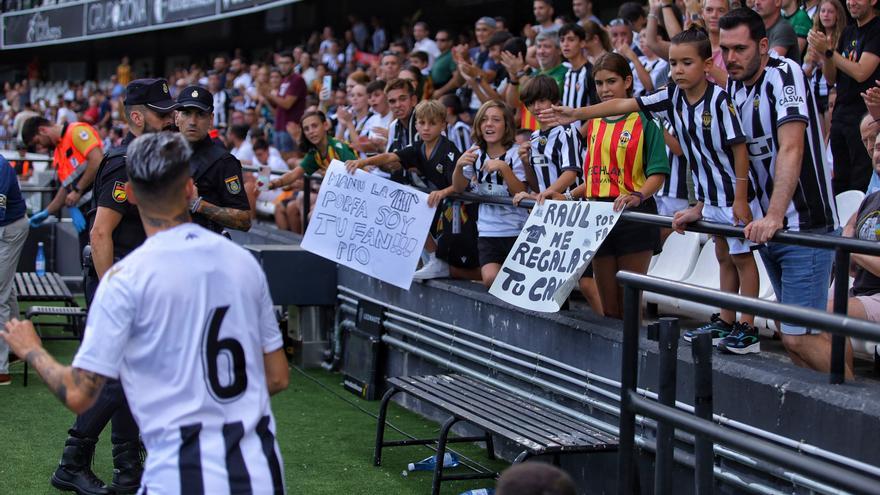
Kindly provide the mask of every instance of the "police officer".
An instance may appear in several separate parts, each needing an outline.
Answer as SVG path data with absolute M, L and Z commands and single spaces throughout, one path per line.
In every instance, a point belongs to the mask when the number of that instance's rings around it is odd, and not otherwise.
M 92 208 L 89 213 L 92 223 L 90 234 L 91 257 L 86 257 L 86 298 L 89 305 L 99 282 L 113 263 L 125 256 L 141 244 L 146 238 L 137 208 L 127 201 L 125 186 L 128 179 L 126 173 L 126 150 L 129 143 L 140 135 L 173 127 L 173 111 L 177 104 L 171 99 L 166 81 L 162 79 L 139 79 L 131 82 L 126 88 L 125 115 L 130 130 L 121 145 L 108 151 L 101 162 L 95 179 Z M 66 443 L 60 464 L 51 478 L 52 485 L 63 490 L 71 490 L 82 494 L 133 493 L 138 490 L 143 469 L 140 453 L 139 433 L 119 380 L 108 380 L 93 407 L 76 419 Z M 111 419 L 114 469 L 113 479 L 109 488 L 91 471 L 91 460 L 98 437 Z
M 181 133 L 192 147 L 193 154 L 190 160 L 192 176 L 198 193 L 197 198 L 190 203 L 194 222 L 219 233 L 225 228 L 248 231 L 251 223 L 250 206 L 243 185 L 241 163 L 223 147 L 213 141 L 209 135 L 213 120 L 213 96 L 207 89 L 197 86 L 188 86 L 178 94 L 176 123 Z

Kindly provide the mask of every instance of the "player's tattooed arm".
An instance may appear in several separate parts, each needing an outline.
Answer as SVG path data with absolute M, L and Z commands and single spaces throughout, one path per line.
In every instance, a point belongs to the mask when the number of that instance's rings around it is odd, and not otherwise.
M 94 403 L 106 380 L 102 375 L 78 368 L 63 366 L 59 363 L 42 348 L 38 348 L 29 352 L 26 356 L 26 361 L 36 370 L 48 387 L 62 403 L 75 412 L 80 413 L 89 409 Z
M 220 207 L 203 200 L 199 206 L 198 212 L 204 215 L 209 219 L 225 227 L 243 231 L 249 231 L 251 224 L 250 211 L 226 207 Z

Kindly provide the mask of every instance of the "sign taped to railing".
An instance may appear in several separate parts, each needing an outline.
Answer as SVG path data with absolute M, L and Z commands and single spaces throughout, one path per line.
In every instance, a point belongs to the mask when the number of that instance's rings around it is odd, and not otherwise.
M 616 224 L 621 212 L 614 212 L 612 202 L 566 201 L 546 201 L 534 208 L 489 291 L 493 295 L 513 305 L 531 310 L 543 312 L 557 312 L 568 297 L 571 291 L 578 286 L 578 281 L 597 250 Z
M 315 204 L 310 221 L 301 245 L 304 249 L 350 268 L 404 289 L 408 291 L 436 209 L 428 207 L 425 193 L 360 170 L 350 175 L 341 161 L 334 160 L 327 171 Z

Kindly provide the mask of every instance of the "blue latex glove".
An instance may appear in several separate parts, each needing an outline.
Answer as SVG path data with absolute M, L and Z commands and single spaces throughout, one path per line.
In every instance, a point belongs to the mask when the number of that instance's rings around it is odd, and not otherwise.
M 67 211 L 77 232 L 79 233 L 83 232 L 86 228 L 86 220 L 79 208 L 75 207 L 67 207 Z
M 49 212 L 45 209 L 44 209 L 34 214 L 34 215 L 29 218 L 29 223 L 31 228 L 35 228 L 42 224 L 49 216 Z

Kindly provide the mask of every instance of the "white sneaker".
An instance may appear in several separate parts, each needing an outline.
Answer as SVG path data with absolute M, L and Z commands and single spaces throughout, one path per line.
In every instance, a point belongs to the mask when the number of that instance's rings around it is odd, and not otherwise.
M 414 273 L 413 278 L 415 280 L 424 280 L 438 278 L 445 278 L 450 276 L 449 265 L 444 261 L 439 259 L 432 255 L 430 261 Z

